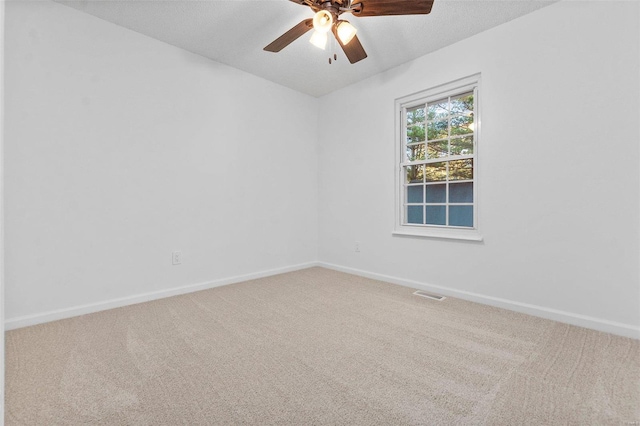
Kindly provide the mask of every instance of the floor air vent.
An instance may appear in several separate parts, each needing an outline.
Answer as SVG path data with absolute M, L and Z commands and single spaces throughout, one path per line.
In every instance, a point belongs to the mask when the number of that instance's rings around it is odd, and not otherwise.
M 438 295 L 427 293 L 423 291 L 418 290 L 413 293 L 415 295 L 439 301 L 446 299 L 446 297 Z

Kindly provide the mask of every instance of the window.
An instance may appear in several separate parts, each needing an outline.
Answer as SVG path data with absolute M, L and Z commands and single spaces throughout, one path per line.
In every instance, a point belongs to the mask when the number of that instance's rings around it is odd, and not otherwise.
M 396 234 L 479 240 L 477 198 L 478 191 L 477 166 L 477 152 L 479 129 L 478 104 L 479 74 L 396 100 L 396 110 L 399 122 L 396 127 L 398 154 L 397 169 L 398 173 Z

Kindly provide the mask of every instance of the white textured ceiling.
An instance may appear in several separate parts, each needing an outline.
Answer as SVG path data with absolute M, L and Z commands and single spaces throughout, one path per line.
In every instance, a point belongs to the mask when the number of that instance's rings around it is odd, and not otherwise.
M 358 30 L 358 37 L 368 54 L 368 58 L 351 65 L 335 42 L 334 47 L 339 59 L 329 66 L 329 51 L 323 51 L 308 43 L 311 31 L 299 38 L 279 53 L 263 52 L 263 47 L 302 20 L 313 16 L 311 9 L 287 0 L 165 0 L 56 0 L 61 3 L 148 36 L 313 96 L 323 95 L 411 60 L 533 11 L 557 1 L 527 0 L 435 0 L 431 14 L 425 15 L 370 17 L 355 17 L 349 14 L 343 14 Z

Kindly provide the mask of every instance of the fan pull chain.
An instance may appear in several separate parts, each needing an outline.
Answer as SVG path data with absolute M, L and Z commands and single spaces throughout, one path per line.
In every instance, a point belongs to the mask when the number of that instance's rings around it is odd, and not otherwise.
M 335 51 L 334 52 L 333 57 L 333 61 L 335 62 L 337 59 L 337 54 L 335 53 L 336 49 L 336 45 L 335 47 L 336 42 L 334 38 L 332 38 L 331 41 L 331 50 Z M 331 66 L 332 63 L 332 59 L 330 56 L 328 60 L 328 61 Z

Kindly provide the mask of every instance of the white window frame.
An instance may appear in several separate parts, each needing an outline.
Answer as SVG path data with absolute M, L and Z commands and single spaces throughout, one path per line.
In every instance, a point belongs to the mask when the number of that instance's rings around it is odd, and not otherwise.
M 416 93 L 399 98 L 395 100 L 395 172 L 396 177 L 395 226 L 392 235 L 483 241 L 479 226 L 479 183 L 478 174 L 479 142 L 481 138 L 480 98 L 481 74 L 476 74 Z M 405 178 L 404 174 L 406 141 L 406 124 L 405 111 L 415 106 L 438 100 L 444 97 L 453 96 L 470 91 L 474 91 L 474 148 L 473 159 L 474 175 L 473 183 L 474 227 L 457 227 L 438 225 L 412 224 L 404 223 L 405 211 Z

